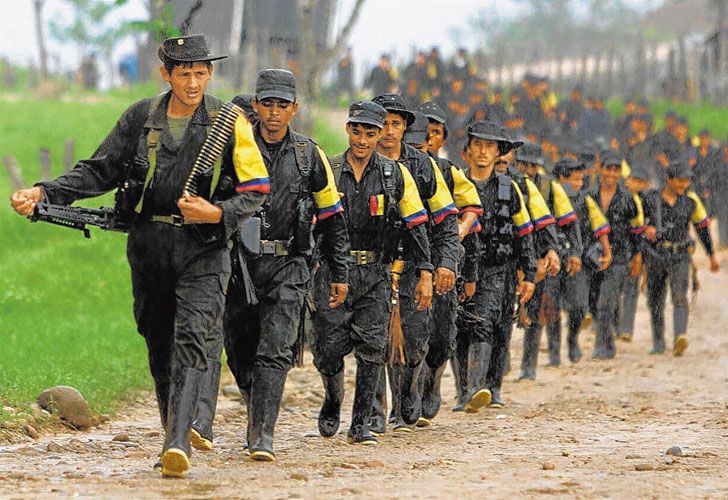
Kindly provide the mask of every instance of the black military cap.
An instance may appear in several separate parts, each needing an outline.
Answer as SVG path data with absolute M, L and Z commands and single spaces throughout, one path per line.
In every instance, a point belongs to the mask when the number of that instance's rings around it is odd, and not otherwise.
M 637 163 L 630 166 L 631 170 L 629 176 L 632 178 L 645 181 L 649 180 L 649 176 L 646 169 L 643 167 L 642 163 Z
M 369 101 L 355 101 L 350 105 L 349 110 L 348 123 L 358 123 L 372 125 L 382 130 L 387 113 L 387 112 L 383 107 L 376 103 Z
M 158 48 L 158 57 L 164 62 L 169 60 L 186 63 L 215 61 L 226 58 L 228 56 L 211 56 L 205 36 L 201 34 L 170 38 L 163 41 Z
M 539 145 L 531 143 L 525 143 L 522 147 L 518 148 L 515 159 L 520 162 L 528 163 L 543 166 L 542 148 Z
M 410 110 L 408 110 L 401 96 L 395 93 L 388 93 L 375 97 L 372 101 L 378 104 L 391 113 L 398 114 L 404 117 L 407 122 L 407 126 L 409 126 L 414 122 L 415 116 Z
M 694 173 L 686 161 L 676 161 L 671 163 L 667 168 L 666 173 L 668 178 L 692 178 Z
M 510 137 L 505 129 L 499 125 L 489 121 L 479 121 L 468 126 L 466 131 L 468 136 L 497 142 L 499 147 L 499 154 L 503 155 L 514 149 L 520 147 L 523 143 L 519 141 L 515 141 Z
M 676 112 L 672 110 L 668 110 L 665 114 L 665 118 L 676 118 L 677 116 Z
M 683 125 L 688 125 L 688 120 L 686 116 L 679 116 L 676 121 L 676 124 Z
M 700 130 L 699 135 L 700 136 L 711 136 L 711 132 L 708 128 L 704 128 Z
M 284 69 L 266 69 L 261 71 L 258 75 L 256 83 L 256 100 L 261 101 L 267 98 L 277 98 L 291 102 L 295 102 L 296 98 L 296 79 L 292 72 Z
M 617 166 L 621 167 L 622 163 L 622 158 L 616 153 L 612 151 L 604 151 L 601 156 L 601 165 L 604 167 Z
M 423 113 L 415 111 L 414 114 L 415 118 L 413 123 L 408 127 L 404 135 L 403 140 L 405 143 L 418 146 L 427 141 L 429 137 L 429 120 Z
M 571 158 L 563 158 L 556 162 L 554 166 L 552 171 L 553 175 L 558 176 L 569 176 L 571 172 L 581 169 L 579 164 Z
M 640 98 L 636 103 L 638 107 L 649 107 L 649 105 L 648 101 L 644 98 Z

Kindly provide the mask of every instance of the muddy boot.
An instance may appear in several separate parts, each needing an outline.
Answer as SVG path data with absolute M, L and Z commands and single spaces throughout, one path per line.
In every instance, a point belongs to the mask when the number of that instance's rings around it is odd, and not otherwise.
M 351 423 L 347 439 L 350 444 L 377 445 L 377 439 L 370 434 L 369 426 L 374 397 L 380 376 L 383 372 L 383 366 L 361 362 L 357 362 L 356 385 L 352 413 Z
M 521 370 L 518 380 L 535 380 L 539 346 L 542 327 L 534 322 L 526 328 L 524 335 L 523 352 Z
M 213 433 L 213 422 L 216 410 L 219 388 L 221 365 L 220 360 L 208 359 L 208 368 L 203 374 L 197 410 L 196 417 L 193 423 L 190 435 L 191 444 L 196 450 L 208 451 L 212 449 Z
M 333 376 L 321 375 L 325 392 L 325 397 L 318 418 L 318 428 L 321 435 L 325 437 L 330 437 L 335 435 L 339 428 L 341 407 L 344 395 L 344 372 L 343 368 L 340 372 Z
M 568 316 L 568 326 L 569 330 L 567 339 L 569 360 L 573 363 L 576 363 L 580 361 L 582 357 L 582 353 L 579 344 L 578 338 L 580 326 L 582 319 L 582 314 L 578 312 L 570 312 Z
M 154 380 L 155 385 L 155 389 L 161 424 L 163 429 L 166 430 L 168 415 L 169 394 L 170 388 L 170 382 L 168 378 L 153 379 Z
M 422 417 L 427 420 L 431 420 L 436 416 L 439 411 L 441 403 L 441 390 L 440 386 L 442 376 L 447 365 L 444 363 L 434 370 L 425 362 L 421 373 L 422 385 Z
M 495 408 L 503 408 L 505 405 L 501 397 L 500 388 L 498 387 L 493 387 L 490 389 L 491 395 L 491 401 L 488 407 Z
M 287 374 L 286 370 L 272 368 L 254 367 L 252 381 L 250 411 L 249 417 L 250 421 L 249 443 L 251 459 L 261 461 L 275 461 L 275 456 L 273 450 L 273 442 L 275 426 L 279 411 Z
M 468 354 L 468 400 L 464 408 L 466 413 L 474 413 L 478 412 L 480 408 L 489 406 L 491 399 L 491 393 L 486 387 L 486 380 L 492 348 L 491 344 L 484 342 L 470 344 Z
M 549 355 L 549 361 L 547 366 L 552 367 L 559 367 L 561 363 L 560 359 L 561 337 L 561 326 L 559 321 L 546 325 Z
M 183 477 L 190 466 L 190 433 L 197 406 L 203 372 L 194 368 L 180 367 L 173 369 L 172 373 L 164 449 L 161 459 L 162 467 L 162 475 L 166 477 Z
M 377 436 L 383 435 L 386 430 L 386 411 L 387 407 L 386 398 L 386 380 L 385 369 L 382 364 L 379 368 L 381 373 L 378 375 L 377 380 L 375 395 L 372 406 L 371 413 L 369 420 L 369 429 L 372 435 Z
M 453 371 L 455 381 L 457 396 L 457 404 L 453 406 L 452 411 L 457 412 L 464 411 L 464 408 L 467 401 L 468 390 L 467 367 L 467 349 L 461 349 L 459 346 L 451 359 L 451 364 Z
M 686 350 L 688 346 L 688 340 L 685 334 L 679 335 L 675 338 L 673 352 L 673 356 L 679 357 L 683 355 Z

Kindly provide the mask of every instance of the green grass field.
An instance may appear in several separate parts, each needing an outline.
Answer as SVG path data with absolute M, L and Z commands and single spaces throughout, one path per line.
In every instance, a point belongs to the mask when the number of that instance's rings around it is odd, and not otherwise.
M 97 412 L 112 412 L 120 401 L 151 385 L 144 341 L 138 334 L 133 320 L 129 270 L 125 259 L 125 235 L 92 230 L 91 241 L 78 232 L 46 224 L 32 224 L 14 214 L 7 201 L 11 193 L 8 177 L 3 168 L 0 178 L 0 322 L 3 327 L 0 340 L 0 421 L 11 417 L 1 411 L 3 405 L 25 410 L 43 389 L 57 384 L 72 385 L 81 391 Z M 70 102 L 36 100 L 28 97 L 0 101 L 0 156 L 16 156 L 28 186 L 38 180 L 38 151 L 42 146 L 50 149 L 54 175 L 61 174 L 64 139 L 73 138 L 76 143 L 76 159 L 90 156 L 126 107 L 144 94 L 136 89 Z M 337 154 L 346 147 L 342 137 L 322 121 L 318 121 L 316 138 L 325 150 Z M 87 206 L 110 205 L 111 197 L 84 201 Z

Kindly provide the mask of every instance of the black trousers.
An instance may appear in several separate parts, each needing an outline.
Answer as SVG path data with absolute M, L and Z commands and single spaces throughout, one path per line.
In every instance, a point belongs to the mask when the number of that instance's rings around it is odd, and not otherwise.
M 248 264 L 256 291 L 259 304 L 252 306 L 245 303 L 241 280 L 237 276 L 233 276 L 225 305 L 224 328 L 225 349 L 228 356 L 228 364 L 240 385 L 244 386 L 252 366 L 288 371 L 293 364 L 293 347 L 297 339 L 304 299 L 309 287 L 310 273 L 307 262 L 303 257 L 287 256 L 282 257 L 264 256 L 252 260 Z
M 387 352 L 390 287 L 387 266 L 381 263 L 350 267 L 350 283 L 349 294 L 344 304 L 332 310 L 328 305 L 330 274 L 326 264 L 318 270 L 314 279 L 313 297 L 316 309 L 313 319 L 313 341 L 311 345 L 315 365 L 320 372 L 327 376 L 334 376 L 344 368 L 344 357 L 353 351 L 358 362 L 383 366 Z
M 687 295 L 690 271 L 690 259 L 686 252 L 673 255 L 662 258 L 647 258 L 647 280 L 648 302 L 650 310 L 653 333 L 656 337 L 663 338 L 665 327 L 664 313 L 668 283 L 670 288 L 673 307 L 673 329 L 674 337 L 685 335 L 687 331 L 689 308 Z
M 227 247 L 205 245 L 198 240 L 189 227 L 178 227 L 161 223 L 140 221 L 134 224 L 127 241 L 127 254 L 130 265 L 134 300 L 134 313 L 139 332 L 145 339 L 148 349 L 150 371 L 155 380 L 168 380 L 173 366 L 203 370 L 207 369 L 207 360 L 216 349 L 219 357 L 222 341 L 220 324 L 225 298 L 225 292 L 230 276 L 230 253 Z
M 433 299 L 432 316 L 429 325 L 429 338 L 427 355 L 425 359 L 428 365 L 433 368 L 437 368 L 446 362 L 454 354 L 457 343 L 457 330 L 456 326 L 457 310 L 458 303 L 457 298 L 457 293 L 454 289 L 446 294 L 441 295 L 435 294 Z
M 424 359 L 427 353 L 430 334 L 429 328 L 431 309 L 418 311 L 415 299 L 415 291 L 419 278 L 419 272 L 408 262 L 400 279 L 399 286 L 401 322 L 405 343 L 405 363 L 410 366 L 419 365 Z

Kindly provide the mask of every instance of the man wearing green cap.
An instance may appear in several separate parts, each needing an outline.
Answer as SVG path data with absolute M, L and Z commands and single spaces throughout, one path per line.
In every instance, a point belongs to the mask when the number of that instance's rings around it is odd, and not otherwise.
M 162 475 L 182 477 L 190 466 L 190 435 L 201 389 L 209 383 L 221 350 L 220 324 L 231 265 L 228 244 L 239 225 L 263 203 L 269 190 L 268 174 L 252 135 L 251 125 L 242 115 L 236 119 L 234 133 L 222 157 L 220 165 L 199 180 L 200 196 L 191 195 L 183 189 L 214 118 L 223 102 L 204 93 L 213 73 L 212 61 L 223 57 L 211 56 L 203 34 L 167 39 L 159 46 L 160 73 L 171 89 L 163 95 L 134 103 L 122 116 L 91 158 L 79 162 L 72 171 L 52 181 L 41 182 L 33 188 L 18 191 L 10 198 L 14 209 L 22 215 L 29 215 L 40 201 L 67 205 L 78 199 L 96 196 L 114 189 L 123 183 L 132 191 L 128 208 L 134 213 L 127 245 L 134 299 L 134 312 L 139 332 L 145 338 L 165 437 L 161 463 Z
M 644 208 L 646 225 L 645 237 L 648 242 L 644 249 L 647 271 L 647 289 L 653 336 L 653 354 L 661 354 L 665 351 L 664 329 L 664 309 L 668 281 L 670 285 L 673 307 L 673 333 L 674 337 L 673 352 L 675 356 L 681 356 L 687 348 L 688 342 L 686 334 L 689 310 L 687 292 L 691 264 L 690 255 L 694 254 L 695 244 L 689 234 L 689 227 L 692 223 L 710 260 L 710 272 L 719 272 L 719 265 L 714 253 L 709 227 L 710 220 L 698 195 L 689 189 L 693 171 L 684 160 L 670 164 L 667 170 L 667 180 L 663 189 L 650 191 L 644 197 Z

